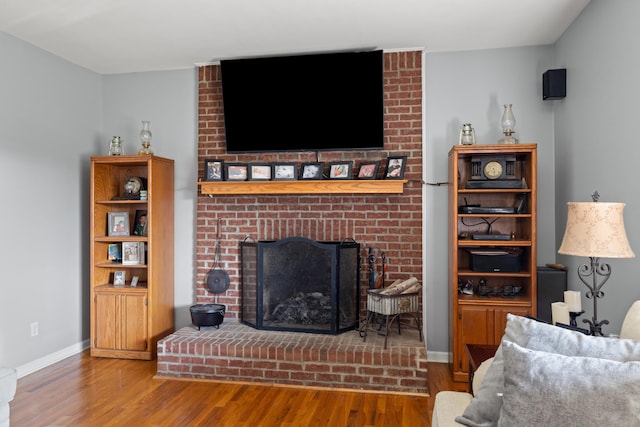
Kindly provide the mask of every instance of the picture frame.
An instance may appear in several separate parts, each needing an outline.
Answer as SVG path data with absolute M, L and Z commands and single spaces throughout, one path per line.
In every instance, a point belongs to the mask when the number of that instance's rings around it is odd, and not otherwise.
M 129 212 L 110 212 L 106 215 L 108 215 L 107 227 L 108 227 L 108 236 L 130 236 L 129 216 Z
M 272 169 L 271 165 L 265 164 L 249 164 L 249 170 L 248 179 L 251 180 L 266 181 L 271 180 L 272 176 Z
M 113 282 L 114 286 L 123 286 L 125 285 L 126 271 L 114 271 Z
M 378 172 L 380 161 L 372 161 L 370 162 L 361 162 L 359 168 L 357 178 L 360 179 L 364 179 L 373 180 L 377 179 Z
M 132 287 L 137 287 L 138 281 L 139 281 L 139 277 L 137 276 L 133 276 L 130 285 Z
M 352 179 L 352 162 L 342 162 L 334 162 L 330 163 L 329 174 L 330 179 Z
M 297 176 L 296 163 L 275 163 L 273 167 L 273 180 L 296 180 Z
M 137 236 L 147 236 L 147 210 L 136 210 L 135 218 L 134 223 L 133 234 Z
M 144 265 L 145 259 L 145 247 L 143 242 L 122 242 L 122 265 Z
M 396 156 L 392 157 L 388 157 L 385 170 L 384 179 L 403 179 L 405 171 L 406 166 L 407 156 Z
M 107 258 L 109 261 L 116 262 L 120 263 L 122 260 L 122 256 L 121 252 L 120 243 L 112 243 L 108 245 L 108 253 Z
M 323 178 L 325 162 L 312 162 L 310 163 L 305 163 L 301 165 L 300 175 L 300 179 L 304 180 L 308 179 L 309 180 L 322 180 Z
M 220 159 L 204 159 L 204 181 L 223 181 L 224 177 L 224 161 Z
M 227 181 L 246 181 L 248 178 L 248 164 L 243 164 L 237 163 L 239 164 L 225 164 L 225 176 Z

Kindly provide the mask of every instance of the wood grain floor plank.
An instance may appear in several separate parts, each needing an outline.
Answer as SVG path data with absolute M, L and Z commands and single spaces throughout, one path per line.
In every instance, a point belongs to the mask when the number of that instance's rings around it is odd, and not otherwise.
M 76 426 L 86 427 L 107 426 L 158 426 L 309 427 L 361 427 L 430 426 L 434 396 L 439 390 L 466 390 L 466 384 L 452 382 L 447 364 L 428 363 L 430 396 L 320 389 L 291 388 L 267 385 L 153 378 L 156 372 L 156 361 L 146 361 L 92 358 L 86 351 L 20 379 L 15 399 L 11 403 L 11 427 Z

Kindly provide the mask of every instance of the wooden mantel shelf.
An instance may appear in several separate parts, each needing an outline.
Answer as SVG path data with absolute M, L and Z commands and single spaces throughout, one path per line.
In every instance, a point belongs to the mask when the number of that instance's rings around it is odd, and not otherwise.
M 202 195 L 231 195 L 254 194 L 386 194 L 402 194 L 407 180 L 292 180 L 290 181 L 272 181 L 206 182 L 202 181 L 197 183 Z

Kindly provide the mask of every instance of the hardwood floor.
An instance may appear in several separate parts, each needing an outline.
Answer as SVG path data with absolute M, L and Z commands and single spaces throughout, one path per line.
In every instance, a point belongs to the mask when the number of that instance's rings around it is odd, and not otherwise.
M 34 426 L 200 426 L 280 426 L 284 427 L 319 426 L 355 426 L 359 427 L 374 426 L 430 426 L 434 397 L 439 390 L 466 390 L 466 384 L 452 382 L 448 364 L 429 363 L 428 372 L 430 396 L 426 396 L 318 389 L 291 388 L 265 385 L 160 379 L 154 378 L 157 362 L 92 358 L 86 351 L 20 379 L 15 397 L 11 404 L 11 427 Z

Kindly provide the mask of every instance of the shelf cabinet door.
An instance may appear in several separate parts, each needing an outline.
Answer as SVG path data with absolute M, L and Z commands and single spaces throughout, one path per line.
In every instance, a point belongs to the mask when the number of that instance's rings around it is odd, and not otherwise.
M 96 328 L 95 335 L 95 347 L 103 349 L 116 349 L 118 340 L 117 323 L 118 316 L 117 303 L 118 295 L 112 294 L 106 294 L 96 293 L 95 300 L 95 317 L 100 320 L 93 322 Z
M 455 342 L 456 347 L 454 365 L 456 371 L 468 372 L 468 360 L 465 349 L 465 344 L 494 344 L 494 315 L 493 310 L 485 307 L 477 306 L 471 306 L 469 307 L 460 307 L 458 313 L 457 332 L 458 336 Z
M 148 346 L 147 339 L 147 297 L 143 294 L 96 293 L 96 348 L 113 349 L 129 351 L 146 351 Z

